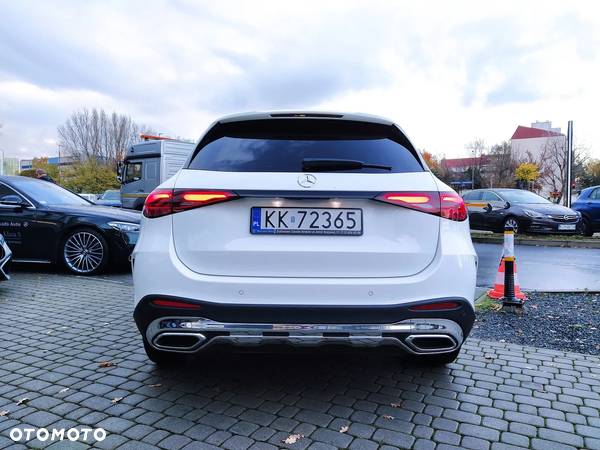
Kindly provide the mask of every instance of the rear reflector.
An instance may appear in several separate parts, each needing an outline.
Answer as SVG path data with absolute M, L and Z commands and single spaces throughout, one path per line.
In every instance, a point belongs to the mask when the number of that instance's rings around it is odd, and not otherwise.
M 150 302 L 155 306 L 169 308 L 188 309 L 192 309 L 196 310 L 201 309 L 201 306 L 196 304 L 178 300 L 156 299 Z
M 179 189 L 157 189 L 150 194 L 146 199 L 143 210 L 144 217 L 155 218 L 200 207 L 222 202 L 238 198 L 237 194 L 227 191 L 197 190 Z
M 455 221 L 464 221 L 467 217 L 467 210 L 463 200 L 459 195 L 454 192 L 414 192 L 391 192 L 379 194 L 375 199 L 376 200 L 415 210 L 431 214 L 437 215 L 443 218 Z
M 447 301 L 449 302 L 440 302 L 428 303 L 409 307 L 409 311 L 430 311 L 449 310 L 458 308 L 461 305 L 457 302 Z

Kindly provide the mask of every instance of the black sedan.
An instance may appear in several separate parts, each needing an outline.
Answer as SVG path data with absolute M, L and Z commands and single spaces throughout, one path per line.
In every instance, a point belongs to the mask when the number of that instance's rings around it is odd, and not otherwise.
M 18 176 L 1 176 L 0 181 L 0 230 L 12 250 L 14 262 L 47 263 L 60 263 L 73 273 L 86 275 L 101 273 L 109 263 L 118 264 L 126 264 L 138 238 L 141 215 L 137 212 L 127 211 L 109 207 L 98 206 L 67 190 L 51 182 Z
M 487 230 L 501 233 L 506 225 L 511 226 L 517 232 L 560 234 L 581 234 L 581 214 L 569 208 L 555 204 L 532 192 L 518 189 L 481 189 L 471 191 L 463 195 L 469 213 L 470 225 L 472 229 Z

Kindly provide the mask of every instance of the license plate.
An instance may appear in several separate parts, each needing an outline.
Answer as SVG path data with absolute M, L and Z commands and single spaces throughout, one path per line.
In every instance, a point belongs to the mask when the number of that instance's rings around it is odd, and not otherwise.
M 576 230 L 576 224 L 559 224 L 558 227 L 559 230 Z
M 362 210 L 357 208 L 275 208 L 251 207 L 251 234 L 301 234 L 324 235 L 336 235 L 357 236 L 362 235 Z

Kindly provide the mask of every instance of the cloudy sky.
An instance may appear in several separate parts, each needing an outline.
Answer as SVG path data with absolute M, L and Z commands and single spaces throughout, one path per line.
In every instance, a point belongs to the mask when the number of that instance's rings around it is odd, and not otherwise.
M 551 120 L 565 130 L 568 119 L 575 120 L 576 141 L 589 147 L 593 156 L 600 157 L 600 12 L 593 2 L 504 2 L 350 1 L 185 1 L 0 1 L 0 147 L 9 156 L 26 157 L 57 154 L 56 129 L 74 109 L 98 107 L 127 114 L 161 132 L 196 139 L 217 116 L 236 112 L 271 109 L 317 109 L 366 112 L 386 116 L 400 123 L 417 147 L 450 157 L 466 155 L 465 144 L 479 136 L 491 144 L 510 138 L 517 125 L 527 125 L 536 120 Z

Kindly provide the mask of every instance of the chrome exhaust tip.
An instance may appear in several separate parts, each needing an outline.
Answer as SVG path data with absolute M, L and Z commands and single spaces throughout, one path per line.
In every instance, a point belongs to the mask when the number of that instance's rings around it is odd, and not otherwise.
M 200 333 L 172 332 L 165 332 L 156 336 L 153 342 L 153 345 L 160 350 L 181 351 L 192 351 L 198 348 L 206 341 L 206 337 Z
M 408 336 L 405 340 L 406 344 L 412 348 L 416 353 L 436 353 L 449 352 L 455 350 L 458 346 L 455 340 L 451 336 L 443 334 L 417 334 Z

